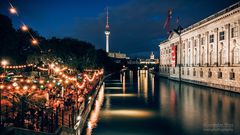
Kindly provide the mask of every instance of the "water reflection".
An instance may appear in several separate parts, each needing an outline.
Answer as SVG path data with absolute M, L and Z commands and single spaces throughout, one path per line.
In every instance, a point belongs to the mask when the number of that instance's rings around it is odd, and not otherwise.
M 127 72 L 124 74 L 114 76 L 106 82 L 105 97 L 102 110 L 99 116 L 101 120 L 99 122 L 97 127 L 93 131 L 94 134 L 112 135 L 129 134 L 151 135 L 168 134 L 188 135 L 217 134 L 240 134 L 240 111 L 239 107 L 240 103 L 240 94 L 231 93 L 184 83 L 180 83 L 175 81 L 171 81 L 163 78 L 159 78 L 151 74 L 144 70 L 138 70 L 140 71 Z M 125 84 L 129 81 L 129 85 Z
M 130 85 L 133 85 L 133 71 L 131 70 L 130 69 L 129 74 Z
M 150 74 L 151 87 L 152 93 L 152 97 L 154 97 L 154 88 L 155 90 L 154 85 L 154 81 L 155 75 L 154 74 Z
M 122 86 L 123 94 L 127 93 L 126 92 L 126 75 L 124 71 L 122 81 Z
M 99 115 L 101 108 L 102 105 L 104 100 L 104 83 L 100 90 L 97 98 L 94 105 L 94 109 L 91 112 L 90 117 L 88 121 L 88 124 L 86 130 L 86 135 L 91 135 L 92 133 L 92 129 L 96 127 L 97 126 L 98 118 L 99 120 Z

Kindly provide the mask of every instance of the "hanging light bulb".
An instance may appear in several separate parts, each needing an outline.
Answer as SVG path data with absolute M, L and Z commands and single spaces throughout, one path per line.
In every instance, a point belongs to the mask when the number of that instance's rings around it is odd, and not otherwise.
M 37 45 L 38 43 L 39 42 L 35 39 L 32 39 L 32 45 Z
M 21 26 L 21 30 L 25 32 L 28 31 L 28 28 L 25 24 Z
M 12 7 L 9 9 L 9 10 L 11 14 L 17 14 L 17 12 L 16 8 Z

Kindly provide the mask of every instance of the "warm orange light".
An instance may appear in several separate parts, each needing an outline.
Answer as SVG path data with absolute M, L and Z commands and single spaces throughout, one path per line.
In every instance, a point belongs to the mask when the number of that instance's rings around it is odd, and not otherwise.
M 68 84 L 70 82 L 67 80 L 65 80 L 65 83 Z
M 10 90 L 10 89 L 13 87 L 9 86 L 6 88 Z
M 34 85 L 30 88 L 34 90 L 37 88 L 36 85 Z
M 25 24 L 21 26 L 21 30 L 24 31 L 28 31 L 28 28 Z
M 8 61 L 6 60 L 2 60 L 1 63 L 2 66 L 6 66 L 8 63 Z
M 10 13 L 15 14 L 17 14 L 17 12 L 16 8 L 12 7 L 9 9 Z
M 0 85 L 0 89 L 3 89 L 4 87 L 4 85 Z
M 52 68 L 53 69 L 55 65 L 52 63 L 50 66 L 50 68 Z
M 28 83 L 30 83 L 32 81 L 28 79 L 28 80 L 25 81 Z
M 54 86 L 51 84 L 49 84 L 48 87 L 51 88 Z
M 24 86 L 23 89 L 26 90 L 28 89 L 28 86 Z
M 14 87 L 17 87 L 18 85 L 15 81 L 13 84 Z
M 42 84 L 45 82 L 42 80 L 40 80 L 39 83 Z
M 60 68 L 57 67 L 53 70 L 57 73 L 60 71 Z
M 39 42 L 35 39 L 32 40 L 32 45 L 37 45 L 38 43 Z

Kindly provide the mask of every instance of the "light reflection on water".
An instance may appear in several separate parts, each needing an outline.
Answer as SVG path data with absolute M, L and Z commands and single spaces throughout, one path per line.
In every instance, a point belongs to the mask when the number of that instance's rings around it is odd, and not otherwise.
M 100 135 L 140 134 L 147 135 L 176 134 L 192 134 L 196 135 L 205 134 L 240 134 L 240 111 L 239 107 L 240 103 L 240 94 L 231 93 L 193 85 L 169 80 L 163 78 L 159 78 L 145 70 L 135 71 L 123 73 L 123 74 L 114 76 L 106 82 L 105 97 L 101 111 L 92 111 L 91 118 L 94 114 L 93 121 L 93 134 Z M 228 128 L 227 125 L 228 124 L 233 126 L 230 131 L 222 130 Z M 96 124 L 98 117 L 100 120 L 97 125 Z M 212 127 L 213 124 L 216 127 Z M 211 129 L 209 131 L 205 129 Z
M 97 123 L 98 121 L 101 108 L 102 105 L 104 100 L 104 83 L 100 90 L 98 94 L 97 98 L 94 105 L 94 109 L 91 111 L 90 116 L 88 120 L 86 131 L 86 135 L 91 135 L 92 133 L 92 129 L 96 127 L 97 125 Z

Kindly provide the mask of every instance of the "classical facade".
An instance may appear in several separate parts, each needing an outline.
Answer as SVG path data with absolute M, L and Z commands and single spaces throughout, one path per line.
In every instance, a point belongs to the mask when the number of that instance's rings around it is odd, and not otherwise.
M 160 62 L 159 71 L 160 75 L 168 77 L 174 79 L 198 84 L 237 92 L 240 92 L 240 2 L 239 2 L 205 19 L 182 30 L 175 30 L 170 34 L 168 39 L 160 43 Z

